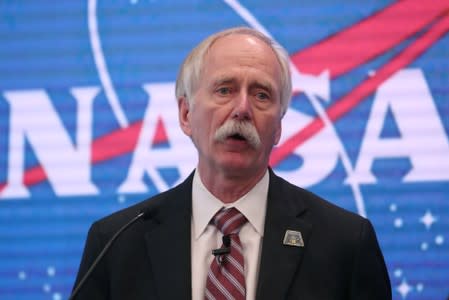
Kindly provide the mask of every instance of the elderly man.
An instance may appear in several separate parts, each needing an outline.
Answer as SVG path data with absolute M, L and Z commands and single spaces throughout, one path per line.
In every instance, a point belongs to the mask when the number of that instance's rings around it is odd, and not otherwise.
M 268 166 L 270 152 L 281 136 L 281 120 L 288 107 L 291 94 L 291 81 L 287 53 L 278 45 L 260 33 L 248 28 L 232 28 L 210 36 L 193 50 L 182 65 L 176 84 L 180 125 L 184 133 L 191 138 L 198 152 L 198 165 L 195 171 L 179 186 L 94 223 L 89 233 L 77 283 L 114 233 L 141 211 L 147 211 L 145 218 L 137 221 L 124 231 L 93 271 L 78 295 L 79 299 L 351 299 L 391 299 L 391 287 L 384 261 L 373 228 L 368 220 L 333 205 L 313 194 L 291 184 L 276 176 Z

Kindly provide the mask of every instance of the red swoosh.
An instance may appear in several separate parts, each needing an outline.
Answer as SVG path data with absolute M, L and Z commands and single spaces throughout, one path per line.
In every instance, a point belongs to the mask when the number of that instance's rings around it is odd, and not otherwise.
M 375 91 L 380 84 L 381 84 L 397 71 L 411 63 L 427 50 L 429 47 L 449 31 L 449 14 L 446 14 L 441 20 L 436 23 L 424 34 L 402 52 L 396 56 L 385 65 L 378 70 L 375 75 L 365 80 L 349 93 L 337 101 L 327 109 L 327 114 L 330 120 L 334 122 L 346 114 L 364 99 Z M 274 149 L 270 158 L 270 165 L 274 166 L 288 156 L 296 148 L 324 128 L 324 123 L 320 118 L 316 118 L 297 133 L 289 138 L 280 146 Z
M 399 1 L 389 6 L 345 30 L 339 32 L 293 55 L 292 60 L 301 72 L 318 75 L 324 70 L 329 70 L 331 78 L 339 76 L 381 55 L 417 33 L 443 15 L 449 8 L 449 1 L 445 0 L 433 1 L 427 5 L 423 5 L 422 0 L 409 0 L 407 1 Z

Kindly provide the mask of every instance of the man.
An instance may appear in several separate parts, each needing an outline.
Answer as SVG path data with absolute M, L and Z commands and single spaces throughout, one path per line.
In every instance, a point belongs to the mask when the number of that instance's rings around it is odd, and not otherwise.
M 142 210 L 151 211 L 150 216 L 131 225 L 115 242 L 81 289 L 78 299 L 346 299 L 391 299 L 391 289 L 387 271 L 373 228 L 368 220 L 339 208 L 311 193 L 292 185 L 275 175 L 268 165 L 270 152 L 281 136 L 281 119 L 288 107 L 291 94 L 291 84 L 288 55 L 280 46 L 256 31 L 246 28 L 233 28 L 216 34 L 208 38 L 192 51 L 182 66 L 176 85 L 180 125 L 184 133 L 190 137 L 198 151 L 198 165 L 195 171 L 179 186 L 94 223 L 89 233 L 77 280 L 82 276 L 114 233 Z

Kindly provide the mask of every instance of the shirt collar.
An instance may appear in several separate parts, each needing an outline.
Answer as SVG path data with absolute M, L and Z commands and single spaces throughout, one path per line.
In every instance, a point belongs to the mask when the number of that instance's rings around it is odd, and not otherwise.
M 235 207 L 246 217 L 248 221 L 259 234 L 261 236 L 263 236 L 269 181 L 269 174 L 268 170 L 259 182 L 246 194 L 233 203 L 225 204 L 222 202 L 209 192 L 202 182 L 197 169 L 194 175 L 192 186 L 192 223 L 194 227 L 194 238 L 198 239 L 204 231 L 212 218 L 222 207 Z

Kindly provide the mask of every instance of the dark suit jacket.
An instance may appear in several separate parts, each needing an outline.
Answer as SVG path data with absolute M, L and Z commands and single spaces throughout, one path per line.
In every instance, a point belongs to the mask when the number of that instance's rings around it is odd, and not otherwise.
M 391 287 L 385 264 L 371 223 L 366 219 L 337 207 L 309 192 L 295 186 L 278 177 L 270 169 L 270 182 L 257 292 L 257 299 L 299 299 L 303 300 L 336 299 L 391 300 Z M 151 207 L 151 215 L 148 219 L 137 221 L 118 238 L 82 288 L 77 299 L 191 299 L 191 240 L 191 201 L 192 175 L 180 185 L 168 191 L 114 214 L 94 223 L 89 232 L 77 280 L 84 274 L 110 238 L 120 227 L 137 215 L 139 211 Z M 305 246 L 301 247 L 283 245 L 284 234 L 287 229 L 301 232 Z

